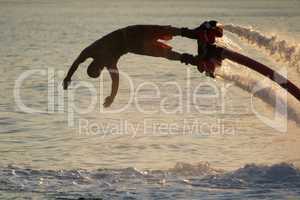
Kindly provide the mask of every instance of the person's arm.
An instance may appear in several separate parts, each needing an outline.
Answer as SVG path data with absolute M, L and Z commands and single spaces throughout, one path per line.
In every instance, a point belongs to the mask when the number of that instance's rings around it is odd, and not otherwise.
M 75 61 L 74 62 L 71 66 L 66 77 L 65 78 L 63 82 L 63 87 L 66 91 L 68 87 L 71 82 L 71 78 L 74 73 L 77 69 L 79 65 L 79 63 Z
M 110 74 L 111 79 L 112 81 L 111 92 L 110 96 L 109 96 L 105 98 L 104 107 L 108 107 L 113 103 L 114 99 L 116 96 L 118 91 L 119 85 L 119 73 L 118 69 L 116 65 L 112 66 L 108 69 Z
M 66 90 L 71 82 L 71 79 L 74 73 L 77 69 L 80 64 L 85 61 L 88 56 L 87 51 L 88 50 L 83 50 L 73 63 L 70 68 L 63 82 L 63 88 Z
M 207 21 L 203 22 L 200 26 L 195 28 L 196 29 L 182 28 L 181 29 L 181 36 L 184 37 L 191 39 L 201 40 L 203 42 L 207 43 L 211 43 L 211 44 L 215 42 L 215 37 L 222 37 L 223 35 L 223 30 L 221 26 L 218 26 L 217 21 L 211 20 L 212 21 Z

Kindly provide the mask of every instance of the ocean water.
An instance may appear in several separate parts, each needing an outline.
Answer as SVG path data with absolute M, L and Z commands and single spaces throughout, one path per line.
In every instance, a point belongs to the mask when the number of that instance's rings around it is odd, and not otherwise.
M 103 99 L 110 93 L 110 81 L 108 72 L 104 72 L 99 80 L 87 77 L 86 70 L 90 59 L 80 66 L 73 79 L 73 84 L 67 92 L 62 90 L 61 83 L 70 65 L 83 48 L 95 40 L 116 29 L 134 24 L 157 24 L 181 27 L 195 27 L 206 19 L 216 19 L 225 26 L 224 38 L 218 44 L 243 53 L 279 71 L 300 87 L 300 62 L 300 1 L 296 0 L 212 1 L 169 1 L 128 0 L 122 1 L 62 1 L 20 0 L 6 1 L 0 0 L 0 57 L 1 85 L 0 120 L 0 199 L 30 198 L 39 199 L 76 199 L 80 198 L 123 199 L 300 199 L 300 144 L 299 127 L 300 117 L 299 102 L 269 80 L 243 67 L 226 60 L 217 72 L 217 79 L 213 80 L 198 73 L 196 69 L 164 59 L 128 54 L 121 58 L 119 66 L 122 73 L 119 92 L 111 108 L 102 108 Z M 196 42 L 188 39 L 177 37 L 167 43 L 180 52 L 196 53 Z

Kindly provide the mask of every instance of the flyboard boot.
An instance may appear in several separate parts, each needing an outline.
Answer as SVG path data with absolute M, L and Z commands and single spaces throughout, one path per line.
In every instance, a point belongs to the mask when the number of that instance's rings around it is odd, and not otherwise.
M 183 53 L 181 61 L 186 64 L 196 65 L 200 73 L 205 72 L 206 75 L 213 78 L 215 77 L 214 73 L 216 67 L 222 64 L 222 48 L 214 45 L 216 37 L 223 37 L 223 30 L 221 26 L 217 26 L 217 21 L 206 21 L 196 28 L 192 30 L 185 28 L 182 29 L 182 36 L 183 36 L 197 40 L 198 48 L 198 55 L 193 57 L 192 55 L 184 54 Z

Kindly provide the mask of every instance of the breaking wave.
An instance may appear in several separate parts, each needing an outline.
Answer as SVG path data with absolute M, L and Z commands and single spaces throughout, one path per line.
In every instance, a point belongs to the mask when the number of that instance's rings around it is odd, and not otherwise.
M 231 172 L 226 172 L 214 175 L 207 176 L 201 179 L 186 182 L 194 186 L 201 186 L 203 187 L 207 185 L 211 187 L 224 188 L 245 188 L 258 187 L 262 186 L 266 188 L 280 188 L 284 187 L 289 188 L 300 188 L 300 172 L 298 168 L 291 164 L 283 163 L 268 166 L 264 165 L 248 164 L 243 167 Z
M 227 172 L 223 170 L 215 169 L 205 162 L 201 162 L 195 165 L 184 163 L 178 163 L 172 168 L 168 170 L 152 170 L 140 171 L 134 168 L 114 169 L 101 169 L 90 171 L 81 169 L 75 170 L 40 170 L 11 166 L 0 168 L 0 191 L 4 192 L 19 193 L 42 194 L 52 198 L 76 199 L 80 197 L 86 197 L 91 198 L 99 197 L 109 199 L 119 197 L 126 197 L 126 199 L 137 199 L 140 191 L 145 198 L 147 190 L 153 191 L 156 188 L 159 192 L 163 188 L 167 194 L 176 192 L 174 189 L 182 192 L 187 189 L 185 185 L 210 189 L 220 189 L 224 190 L 237 189 L 255 190 L 262 187 L 267 190 L 276 189 L 280 190 L 299 191 L 300 187 L 300 171 L 292 164 L 282 163 L 269 166 L 263 165 L 249 164 L 236 170 Z

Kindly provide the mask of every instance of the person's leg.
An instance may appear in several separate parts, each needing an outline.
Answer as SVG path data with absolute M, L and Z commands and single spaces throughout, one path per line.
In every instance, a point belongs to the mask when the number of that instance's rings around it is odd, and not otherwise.
M 199 66 L 199 60 L 200 62 L 199 56 L 195 56 L 190 54 L 184 53 L 182 54 L 178 52 L 172 50 L 172 47 L 158 41 L 155 41 L 144 45 L 144 48 L 139 50 L 139 51 L 133 53 L 144 55 L 156 57 L 160 57 L 165 58 L 169 60 L 178 61 L 187 65 L 190 64 L 190 65 Z
M 144 28 L 147 30 L 143 30 L 145 34 L 145 38 L 149 39 L 150 40 L 157 40 L 159 39 L 164 40 L 168 40 L 172 39 L 173 36 L 177 36 L 181 35 L 181 29 L 176 27 L 168 26 L 154 25 L 150 25 Z
M 159 39 L 166 40 L 172 39 L 172 36 L 180 36 L 181 34 L 181 29 L 176 27 L 170 26 L 163 26 L 163 28 L 159 31 L 158 32 Z M 165 37 L 163 36 L 171 36 L 171 38 Z M 162 34 L 159 34 L 160 33 Z
M 222 48 L 214 45 L 207 45 L 207 53 L 204 54 L 206 55 L 200 55 L 194 56 L 190 54 L 184 53 L 182 54 L 172 50 L 172 47 L 169 46 L 161 42 L 157 41 L 153 41 L 151 42 L 145 43 L 144 48 L 134 53 L 156 57 L 161 57 L 165 58 L 169 60 L 181 61 L 182 63 L 193 65 L 198 67 L 199 71 L 205 71 L 213 73 L 215 69 L 215 67 L 221 65 L 222 61 Z
M 138 54 L 145 55 L 155 57 L 160 57 L 165 58 L 169 60 L 173 60 L 177 61 L 181 60 L 181 54 L 171 49 L 173 48 L 163 43 L 156 41 L 152 41 L 154 42 L 145 43 L 144 47 L 137 52 L 134 52 Z
M 143 38 L 144 42 L 140 45 L 131 45 L 129 48 L 131 53 L 156 57 L 161 57 L 165 58 L 169 60 L 181 61 L 183 63 L 198 66 L 198 58 L 199 57 L 188 54 L 182 54 L 172 50 L 172 47 L 169 46 L 157 40 L 168 40 L 172 38 L 173 36 L 177 36 L 181 35 L 181 29 L 176 27 L 168 26 L 152 25 L 148 25 L 150 26 L 146 26 L 141 29 L 141 35 L 145 36 Z
M 200 32 L 193 29 L 185 28 L 181 28 L 170 26 L 166 26 L 154 25 L 148 27 L 148 31 L 152 36 L 156 36 L 156 38 L 163 39 L 166 35 L 169 36 L 179 36 L 191 39 L 200 39 L 201 34 L 199 33 L 207 33 L 203 31 L 201 32 Z

